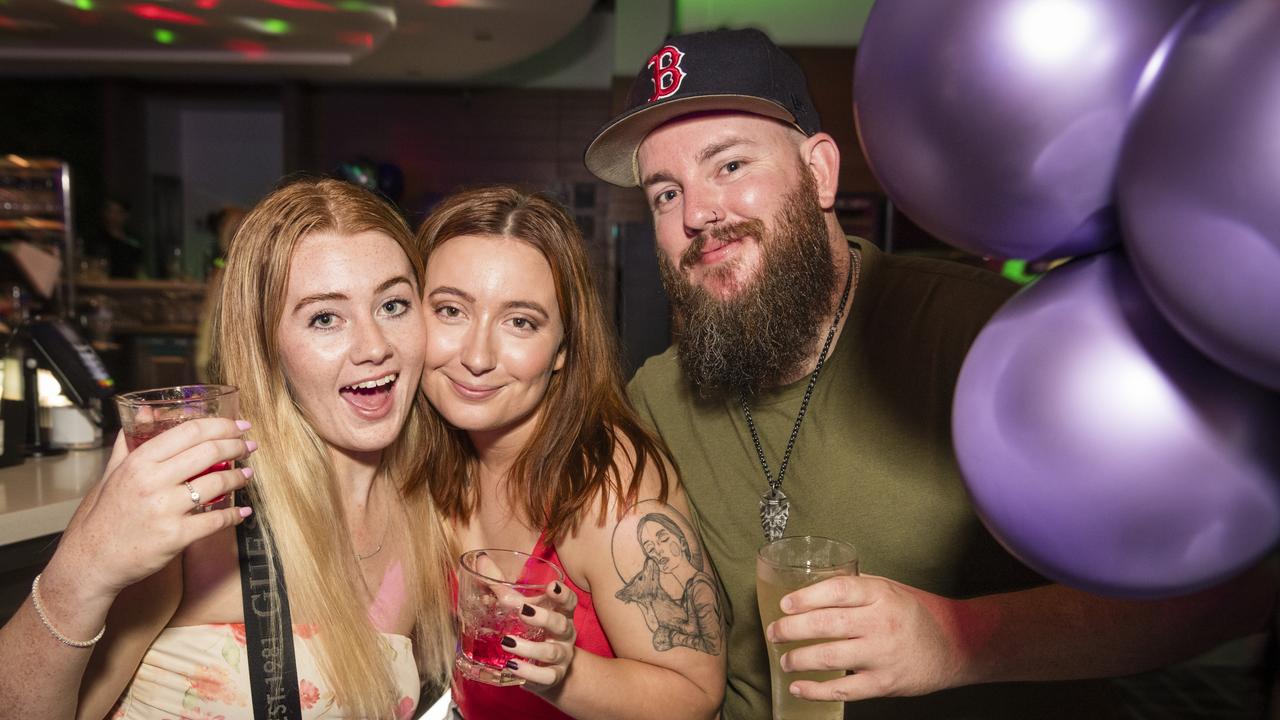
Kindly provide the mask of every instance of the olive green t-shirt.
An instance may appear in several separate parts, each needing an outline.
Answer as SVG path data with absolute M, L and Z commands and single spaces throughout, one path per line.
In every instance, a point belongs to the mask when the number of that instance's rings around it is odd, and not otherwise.
M 859 552 L 861 573 L 884 576 L 945 597 L 960 598 L 1023 589 L 1047 582 L 1000 548 L 976 517 L 955 460 L 950 431 L 951 404 L 956 378 L 968 347 L 989 317 L 1010 295 L 1014 286 L 990 272 L 949 262 L 883 254 L 868 242 L 850 239 L 861 254 L 861 278 L 850 301 L 849 316 L 816 386 L 781 489 L 790 497 L 789 535 L 819 534 L 851 542 Z M 768 662 L 755 597 L 755 553 L 763 543 L 758 504 L 767 484 L 737 398 L 702 399 L 681 374 L 673 348 L 646 361 L 628 389 L 639 413 L 669 446 L 698 518 L 702 537 L 726 593 L 728 679 L 723 717 L 732 720 L 770 717 Z M 882 699 L 848 704 L 849 718 L 1040 718 L 1125 717 L 1106 710 L 1118 706 L 1120 689 L 1106 681 L 1061 683 L 1015 683 L 968 687 L 919 698 Z M 770 469 L 776 474 L 809 378 L 756 396 L 749 404 Z

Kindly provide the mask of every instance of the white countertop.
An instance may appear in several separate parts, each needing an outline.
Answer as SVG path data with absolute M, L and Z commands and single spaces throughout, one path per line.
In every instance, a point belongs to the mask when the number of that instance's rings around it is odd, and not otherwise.
M 31 539 L 63 531 L 87 490 L 99 479 L 109 457 L 111 448 L 97 448 L 88 450 L 70 450 L 60 456 L 26 460 L 23 464 L 0 469 L 0 545 Z

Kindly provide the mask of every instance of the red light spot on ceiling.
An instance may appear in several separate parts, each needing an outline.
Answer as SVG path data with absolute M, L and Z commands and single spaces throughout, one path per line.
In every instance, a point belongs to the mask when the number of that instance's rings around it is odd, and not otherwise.
M 265 45 L 253 41 L 241 39 L 229 39 L 224 44 L 224 48 L 250 59 L 261 59 L 265 57 L 268 51 Z
M 338 34 L 337 38 L 341 43 L 353 46 L 368 48 L 372 49 L 374 46 L 373 34 L 366 32 L 343 32 Z
M 217 8 L 221 1 L 222 0 L 195 0 L 195 7 L 206 10 L 212 10 Z
M 318 0 L 267 0 L 267 2 L 278 6 L 296 10 L 318 12 L 335 12 L 335 8 Z
M 136 4 L 127 6 L 126 10 L 141 18 L 154 21 L 176 24 L 191 25 L 205 25 L 206 21 L 198 17 L 153 4 Z
M 441 8 L 448 8 L 457 6 L 460 4 L 460 0 L 427 0 L 428 5 Z

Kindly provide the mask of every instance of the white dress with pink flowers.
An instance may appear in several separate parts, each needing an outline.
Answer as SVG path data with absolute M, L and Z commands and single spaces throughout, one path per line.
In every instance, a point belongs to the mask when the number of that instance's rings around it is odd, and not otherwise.
M 165 628 L 145 654 L 133 679 L 110 717 L 116 720 L 253 720 L 248 661 L 243 623 Z M 351 717 L 336 702 L 331 689 L 325 686 L 317 661 L 307 641 L 315 632 L 311 626 L 296 623 L 293 627 L 300 700 L 304 720 L 326 720 Z M 390 655 L 393 672 L 402 695 L 398 707 L 398 718 L 411 718 L 418 701 L 420 686 L 410 638 L 402 635 L 382 633 L 386 650 Z

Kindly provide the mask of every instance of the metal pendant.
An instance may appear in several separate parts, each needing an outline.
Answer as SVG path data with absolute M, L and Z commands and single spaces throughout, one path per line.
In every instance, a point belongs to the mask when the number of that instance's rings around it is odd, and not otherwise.
M 772 542 L 781 538 L 785 532 L 789 517 L 789 501 L 786 495 L 779 489 L 771 487 L 760 499 L 760 511 L 761 523 L 766 542 Z

